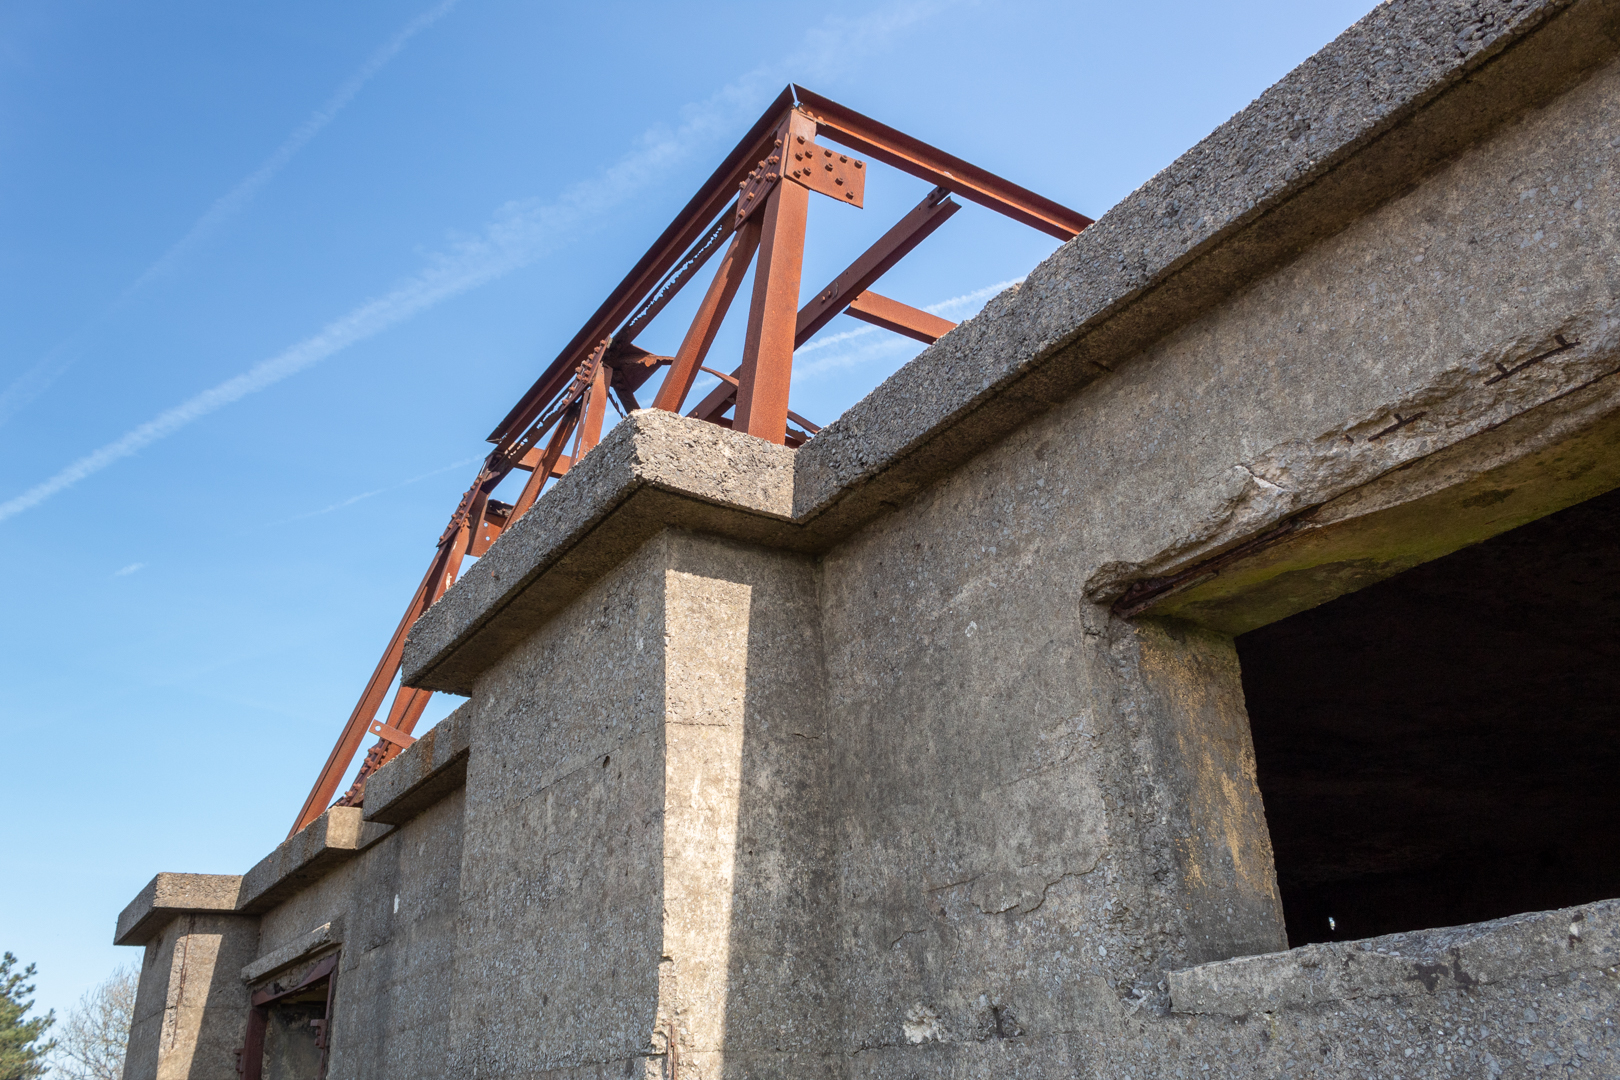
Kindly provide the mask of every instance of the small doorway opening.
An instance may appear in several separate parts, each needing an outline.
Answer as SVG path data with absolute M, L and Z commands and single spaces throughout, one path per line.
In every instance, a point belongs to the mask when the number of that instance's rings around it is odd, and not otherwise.
M 327 1069 L 329 1030 L 338 957 L 335 953 L 282 981 L 277 981 L 253 993 L 246 1042 L 241 1051 L 238 1070 L 245 1080 L 325 1080 Z
M 1236 638 L 1244 689 L 1290 945 L 1468 923 L 1620 896 L 1620 639 L 1620 490 L 1616 490 Z

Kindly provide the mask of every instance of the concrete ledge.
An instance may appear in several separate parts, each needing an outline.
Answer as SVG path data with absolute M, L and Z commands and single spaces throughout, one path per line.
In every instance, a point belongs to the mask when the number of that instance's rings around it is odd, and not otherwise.
M 355 856 L 390 833 L 393 826 L 364 822 L 361 809 L 353 807 L 333 807 L 283 844 L 243 876 L 237 910 L 253 914 L 263 913 L 306 885 L 322 877 L 337 865 Z
M 469 695 L 475 678 L 544 620 L 667 526 L 684 527 L 764 543 L 803 543 L 790 521 L 794 451 L 711 424 L 653 410 L 633 412 L 544 495 L 536 511 L 523 516 L 414 626 L 404 650 L 403 678 L 406 685 Z M 544 575 L 544 589 L 530 588 Z
M 246 983 L 251 983 L 302 960 L 306 957 L 332 946 L 341 945 L 343 938 L 343 921 L 340 917 L 261 957 L 241 969 L 241 980 Z
M 144 945 L 159 933 L 168 922 L 178 915 L 201 913 L 228 913 L 236 911 L 244 877 L 233 875 L 159 873 L 118 916 L 114 945 Z
M 1541 978 L 1581 969 L 1615 969 L 1620 963 L 1620 899 L 1552 911 L 1533 913 L 1465 926 L 1405 933 L 1351 942 L 1310 945 L 1284 952 L 1217 962 L 1168 974 L 1174 1012 L 1245 1016 L 1342 1000 L 1423 994 L 1465 989 L 1520 978 Z
M 1393 197 L 1503 124 L 1556 96 L 1620 51 L 1620 4 L 1612 0 L 1480 0 L 1476 3 L 1400 0 L 1382 4 L 1048 258 L 1025 279 L 915 358 L 817 435 L 797 453 L 793 513 L 796 520 L 836 534 L 864 523 L 1133 357 Z
M 465 785 L 472 724 L 471 704 L 463 704 L 371 777 L 366 783 L 363 813 L 366 820 L 400 826 Z

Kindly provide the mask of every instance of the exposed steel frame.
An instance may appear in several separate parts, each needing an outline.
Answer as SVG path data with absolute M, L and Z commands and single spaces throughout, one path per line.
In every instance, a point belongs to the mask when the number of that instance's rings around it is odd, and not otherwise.
M 635 392 L 664 366 L 669 368 L 651 407 L 680 413 L 700 371 L 719 376 L 720 384 L 687 412 L 689 416 L 727 426 L 778 444 L 800 446 L 820 429 L 788 408 L 793 352 L 841 312 L 929 344 L 950 330 L 954 323 L 870 291 L 877 280 L 961 208 L 954 194 L 1065 241 L 1092 223 L 1091 219 L 803 88 L 790 85 L 776 99 L 635 266 L 487 438 L 494 446 L 439 539 L 435 555 L 288 835 L 298 832 L 325 811 L 367 732 L 378 737 L 341 804 L 360 804 L 366 777 L 406 747 L 432 693 L 400 686 L 384 720 L 376 717 L 397 673 L 409 628 L 456 580 L 464 555 L 482 555 L 503 531 L 534 506 L 548 481 L 563 474 L 599 442 L 611 391 L 627 409 L 639 408 Z M 808 302 L 799 304 L 807 211 L 812 192 L 858 208 L 863 205 L 866 162 L 843 150 L 864 155 L 935 185 L 926 197 Z M 718 253 L 721 260 L 674 357 L 653 355 L 633 340 Z M 704 366 L 710 349 L 750 267 L 755 273 L 741 364 L 729 374 Z M 517 469 L 531 473 L 514 504 L 492 499 L 496 487 Z

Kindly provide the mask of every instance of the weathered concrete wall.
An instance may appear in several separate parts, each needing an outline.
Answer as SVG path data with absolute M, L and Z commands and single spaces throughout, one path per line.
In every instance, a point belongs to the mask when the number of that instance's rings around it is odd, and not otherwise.
M 585 1068 L 647 1054 L 657 1024 L 659 960 L 662 954 L 663 630 L 662 582 L 667 556 L 663 545 L 650 545 L 489 670 L 473 696 L 477 732 L 468 765 L 466 838 L 463 860 L 450 1076 L 510 1075 L 519 1069 Z
M 665 1055 L 672 1035 L 689 1068 L 718 1071 L 721 1048 L 744 1031 L 743 1045 L 788 1053 L 825 1047 L 829 1029 L 823 975 L 830 955 L 825 904 L 824 768 L 814 573 L 808 561 L 681 533 L 664 533 L 482 677 L 473 698 L 481 734 L 469 759 L 467 845 L 462 880 L 462 930 L 456 968 L 453 1075 L 502 1074 L 523 1062 L 558 1070 L 623 1069 Z M 779 1002 L 780 1011 L 736 1010 L 734 994 Z
M 463 796 L 455 790 L 431 808 L 261 916 L 258 957 L 297 946 L 317 927 L 332 926 L 325 938 L 342 951 L 336 986 L 329 1073 L 332 1077 L 375 1078 L 442 1074 L 446 1055 L 459 902 Z M 327 949 L 313 940 L 296 958 L 301 963 Z M 256 987 L 274 979 L 274 970 L 254 973 Z
M 241 1046 L 247 1018 L 248 997 L 238 972 L 255 954 L 258 921 L 250 917 L 207 912 L 182 914 L 172 919 L 145 947 L 124 1070 L 125 1080 L 232 1080 L 236 1077 L 234 1049 Z
M 835 738 L 841 891 L 855 948 L 845 954 L 848 1049 L 904 1044 L 915 1030 L 959 1042 L 990 1029 L 997 1004 L 1029 1035 L 1082 1031 L 1104 1013 L 1079 988 L 1122 997 L 1158 983 L 1165 968 L 1285 947 L 1234 656 L 1225 640 L 1196 630 L 1123 625 L 1090 597 L 1113 598 L 1106 585 L 1175 566 L 1524 411 L 1592 408 L 1575 390 L 1615 369 L 1620 340 L 1620 184 L 1612 142 L 1620 136 L 1620 68 L 1611 66 L 1239 296 L 1175 333 L 825 557 L 830 726 Z M 1492 385 L 1493 365 L 1534 355 L 1560 334 L 1581 346 Z M 1402 568 L 1399 553 L 1363 571 L 1359 582 Z M 1424 416 L 1380 439 L 1396 414 Z M 1612 379 L 1590 387 L 1613 409 Z

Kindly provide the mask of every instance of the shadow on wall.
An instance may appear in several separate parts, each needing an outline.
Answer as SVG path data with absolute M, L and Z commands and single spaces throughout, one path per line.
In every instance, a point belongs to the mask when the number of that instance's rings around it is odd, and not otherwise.
M 721 1075 L 738 1080 L 774 1071 L 785 1056 L 826 1053 L 830 1045 L 834 1007 L 824 990 L 830 985 L 834 929 L 827 783 L 828 742 L 824 722 L 819 608 L 814 563 L 798 556 L 710 545 L 701 564 L 702 571 L 748 587 L 741 709 L 741 737 L 722 1037 L 728 1050 Z

